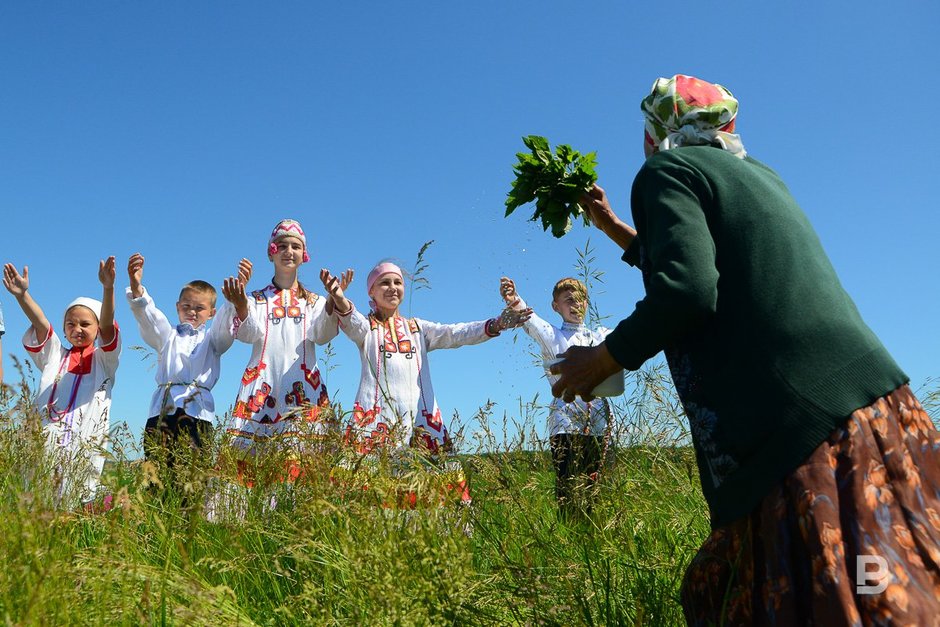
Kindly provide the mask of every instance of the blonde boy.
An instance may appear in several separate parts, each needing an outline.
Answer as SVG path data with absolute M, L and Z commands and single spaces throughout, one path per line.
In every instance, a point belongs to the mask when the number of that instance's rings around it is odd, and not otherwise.
M 606 399 L 599 398 L 586 402 L 578 398 L 569 403 L 554 397 L 550 406 L 548 430 L 553 462 L 556 473 L 556 497 L 563 512 L 573 512 L 574 487 L 579 483 L 595 481 L 600 468 L 603 440 L 611 410 Z M 586 288 L 581 281 L 571 277 L 561 279 L 554 285 L 551 308 L 563 319 L 560 327 L 555 327 L 534 313 L 522 327 L 536 341 L 544 361 L 552 361 L 571 346 L 593 346 L 601 343 L 611 330 L 601 327 L 593 331 L 584 325 L 584 318 L 589 301 Z M 502 277 L 499 291 L 509 307 L 517 310 L 526 308 L 526 304 L 516 291 L 515 284 L 510 278 Z M 549 373 L 546 368 L 549 385 L 553 384 L 558 377 Z
M 75 502 L 88 503 L 95 497 L 104 463 L 104 451 L 107 439 L 112 388 L 120 354 L 120 333 L 114 318 L 114 291 L 115 271 L 114 256 L 99 263 L 98 277 L 103 287 L 102 301 L 80 297 L 71 302 L 65 311 L 63 329 L 65 339 L 71 343 L 71 348 L 64 347 L 42 310 L 29 293 L 29 268 L 24 266 L 22 276 L 13 264 L 7 263 L 3 271 L 3 284 L 15 298 L 31 323 L 23 338 L 24 348 L 41 372 L 40 384 L 34 403 L 41 415 L 47 450 L 56 461 L 57 500 L 70 506 Z
M 127 267 L 129 280 L 126 296 L 143 340 L 158 353 L 155 377 L 157 388 L 152 398 L 144 438 L 144 453 L 149 460 L 157 456 L 157 451 L 165 452 L 167 466 L 173 467 L 175 442 L 182 436 L 195 450 L 202 451 L 213 427 L 215 406 L 211 390 L 218 381 L 221 355 L 231 347 L 234 338 L 226 329 L 232 322 L 230 314 L 226 320 L 216 320 L 210 327 L 206 324 L 216 313 L 216 290 L 210 283 L 198 280 L 188 283 L 181 289 L 176 307 L 179 323 L 174 325 L 157 307 L 142 283 L 145 259 L 139 252 L 129 258 Z M 251 276 L 251 264 L 246 258 L 240 261 L 238 279 L 244 286 Z

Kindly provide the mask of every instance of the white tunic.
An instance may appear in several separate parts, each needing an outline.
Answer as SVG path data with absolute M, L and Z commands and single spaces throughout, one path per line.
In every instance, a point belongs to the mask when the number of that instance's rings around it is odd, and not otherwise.
M 219 379 L 221 355 L 233 344 L 233 336 L 228 330 L 232 324 L 233 308 L 224 308 L 219 314 L 226 314 L 228 318 L 217 317 L 208 328 L 204 323 L 195 329 L 189 324 L 173 325 L 157 307 L 144 287 L 142 296 L 135 298 L 130 288 L 126 289 L 126 295 L 144 342 L 157 351 L 158 358 L 155 376 L 157 387 L 150 404 L 149 416 L 171 415 L 180 408 L 189 416 L 210 422 L 214 419 L 215 406 L 211 390 Z
M 336 316 L 325 313 L 326 300 L 309 291 L 306 299 L 300 297 L 298 290 L 280 290 L 271 284 L 262 290 L 253 292 L 249 298 L 249 316 L 241 322 L 227 310 L 233 307 L 227 302 L 219 317 L 233 320 L 230 330 L 238 340 L 252 344 L 253 351 L 241 382 L 229 430 L 235 447 L 253 453 L 257 444 L 275 440 L 294 446 L 300 439 L 319 439 L 339 426 L 330 409 L 327 390 L 321 379 L 316 358 L 316 344 L 325 344 L 338 334 Z
M 111 394 L 121 349 L 120 333 L 115 322 L 115 336 L 108 345 L 66 349 L 50 326 L 48 337 L 39 343 L 31 326 L 23 336 L 24 349 L 41 372 L 38 393 L 34 402 L 41 415 L 47 450 L 56 460 L 61 477 L 58 498 L 77 499 L 85 503 L 95 496 L 105 459 L 104 450 L 107 443 Z
M 446 451 L 452 445 L 434 394 L 427 355 L 429 351 L 480 343 L 499 334 L 491 331 L 492 321 L 445 324 L 397 316 L 380 322 L 371 314 L 367 317 L 353 308 L 349 313 L 340 316 L 340 329 L 360 347 L 361 375 L 352 417 L 347 429 L 347 436 L 358 444 L 360 452 L 367 453 L 377 446 L 405 447 L 420 444 L 434 453 L 442 446 Z
M 570 403 L 565 403 L 561 398 L 554 398 L 551 403 L 548 419 L 549 436 L 561 434 L 579 434 L 601 436 L 605 433 L 610 412 L 607 399 L 601 398 L 586 402 L 579 398 Z M 543 360 L 552 360 L 572 346 L 595 346 L 602 343 L 611 330 L 603 327 L 593 331 L 584 325 L 564 322 L 559 329 L 538 316 L 533 314 L 524 325 L 524 329 L 535 341 L 539 347 Z M 558 380 L 559 375 L 553 375 L 546 370 L 546 374 L 551 386 Z

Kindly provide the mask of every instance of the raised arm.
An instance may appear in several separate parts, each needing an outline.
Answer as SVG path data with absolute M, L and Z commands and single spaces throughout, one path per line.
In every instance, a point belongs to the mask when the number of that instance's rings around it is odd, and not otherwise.
M 509 309 L 519 312 L 527 311 L 532 312 L 523 325 L 525 331 L 538 345 L 544 358 L 548 359 L 556 356 L 554 347 L 557 329 L 526 307 L 526 303 L 518 293 L 513 280 L 507 277 L 502 277 L 500 281 L 500 293 Z
M 243 287 L 247 287 L 253 273 L 253 265 L 251 261 L 246 258 L 242 258 L 238 264 L 237 280 Z
M 114 339 L 115 335 L 114 312 L 115 305 L 114 298 L 114 286 L 116 275 L 115 257 L 111 256 L 104 260 L 100 260 L 98 274 L 99 280 L 103 286 L 101 315 L 99 321 L 99 335 L 102 345 L 110 344 Z
M 603 188 L 595 184 L 588 192 L 583 195 L 579 203 L 587 212 L 592 223 L 625 251 L 632 245 L 637 233 L 635 229 L 621 220 L 613 211 Z
M 3 283 L 5 287 L 15 298 L 30 322 L 35 333 L 37 342 L 43 342 L 49 334 L 50 324 L 39 305 L 33 299 L 28 291 L 29 285 L 29 279 L 28 266 L 24 266 L 22 276 L 13 264 L 6 263 L 3 270 Z
M 352 269 L 348 269 L 342 273 L 338 279 L 338 283 L 343 293 L 352 282 L 354 276 L 354 272 Z M 336 306 L 337 302 L 332 298 L 332 294 L 329 287 L 324 282 L 324 286 L 331 297 L 328 298 L 325 308 L 327 315 L 332 315 Z M 326 271 L 329 274 L 325 269 L 321 269 L 321 281 L 324 281 L 324 277 L 323 273 Z M 339 309 L 346 312 L 350 311 L 352 309 L 343 309 L 341 306 Z
M 328 295 L 327 312 L 329 315 L 334 310 L 341 315 L 345 315 L 351 311 L 353 307 L 352 303 L 345 296 L 344 292 L 352 280 L 354 272 L 350 269 L 343 273 L 338 277 L 331 274 L 328 269 L 323 268 L 320 272 L 320 279 Z
M 174 327 L 163 312 L 157 308 L 150 295 L 142 284 L 143 269 L 145 261 L 142 255 L 136 253 L 129 258 L 127 267 L 129 283 L 126 293 L 127 299 L 132 313 L 137 322 L 141 337 L 146 344 L 159 351 L 174 331 Z
M 139 253 L 134 253 L 128 260 L 127 270 L 132 298 L 139 298 L 143 296 L 144 292 L 142 284 L 143 271 L 145 260 L 143 256 Z
M 232 304 L 235 310 L 235 314 L 240 321 L 245 321 L 248 317 L 249 313 L 248 308 L 248 301 L 245 289 L 245 284 L 238 279 L 230 276 L 224 279 L 222 291 L 224 298 Z

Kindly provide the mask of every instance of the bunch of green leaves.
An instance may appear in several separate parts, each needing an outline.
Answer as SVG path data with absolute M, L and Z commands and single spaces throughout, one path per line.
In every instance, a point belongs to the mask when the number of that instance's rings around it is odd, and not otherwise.
M 546 232 L 550 226 L 554 237 L 560 237 L 570 230 L 573 218 L 581 217 L 587 226 L 587 214 L 579 203 L 580 198 L 597 181 L 595 152 L 582 154 L 565 144 L 558 145 L 553 152 L 547 139 L 541 136 L 531 135 L 523 138 L 523 142 L 530 151 L 517 153 L 518 162 L 513 167 L 516 177 L 507 196 L 505 216 L 509 216 L 516 208 L 535 200 L 536 208 L 531 220 L 540 222 Z

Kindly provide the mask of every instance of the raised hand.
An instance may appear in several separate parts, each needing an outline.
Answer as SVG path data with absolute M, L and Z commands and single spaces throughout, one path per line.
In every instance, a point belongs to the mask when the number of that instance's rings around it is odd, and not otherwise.
M 145 261 L 144 257 L 139 253 L 134 253 L 128 260 L 127 269 L 131 291 L 133 296 L 137 298 L 143 295 L 142 284 L 143 269 Z
M 342 273 L 340 277 L 340 285 L 344 293 L 349 285 L 353 282 L 354 272 L 352 269 L 348 269 Z
M 533 310 L 529 308 L 518 310 L 507 306 L 500 314 L 497 320 L 500 331 L 521 326 L 533 315 Z
M 624 250 L 628 250 L 636 235 L 636 230 L 621 220 L 612 209 L 604 189 L 596 184 L 580 197 L 579 204 L 586 212 L 591 222 Z
M 222 292 L 225 299 L 233 304 L 237 309 L 241 306 L 247 307 L 248 301 L 245 286 L 239 279 L 230 276 L 224 279 L 222 288 Z
M 24 266 L 22 276 L 17 270 L 15 266 L 11 263 L 6 263 L 3 269 L 3 283 L 6 289 L 15 297 L 20 298 L 25 295 L 29 287 L 28 266 Z
M 246 258 L 242 258 L 239 263 L 237 276 L 238 280 L 243 286 L 247 286 L 253 273 L 253 266 L 251 261 Z
M 222 291 L 224 298 L 234 306 L 237 317 L 241 320 L 247 319 L 248 315 L 248 300 L 245 289 L 245 285 L 235 278 L 230 276 L 223 280 Z
M 521 300 L 516 290 L 515 285 L 513 280 L 507 277 L 501 277 L 500 282 L 500 294 L 508 306 L 517 309 L 521 308 Z
M 100 260 L 98 274 L 99 280 L 105 288 L 113 288 L 116 277 L 115 256 L 111 256 L 104 260 Z
M 352 305 L 346 298 L 344 294 L 344 281 L 347 287 L 352 279 L 352 270 L 347 270 L 338 278 L 330 273 L 328 269 L 323 268 L 320 272 L 320 278 L 324 288 L 331 297 L 327 304 L 327 313 L 330 314 L 334 309 L 338 312 L 342 312 L 344 315 L 351 310 Z
M 15 298 L 32 325 L 37 342 L 46 337 L 50 330 L 50 325 L 41 308 L 33 299 L 29 291 L 29 275 L 28 266 L 23 266 L 22 276 L 13 264 L 8 263 L 3 266 L 3 283 L 5 287 Z

